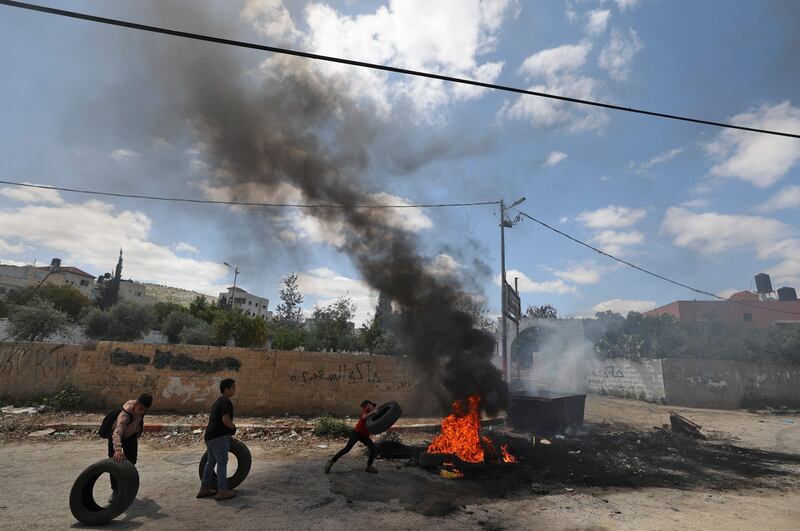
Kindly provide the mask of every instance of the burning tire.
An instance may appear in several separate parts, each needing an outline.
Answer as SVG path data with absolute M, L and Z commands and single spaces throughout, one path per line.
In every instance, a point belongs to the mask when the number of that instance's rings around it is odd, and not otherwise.
M 447 461 L 452 461 L 455 457 L 451 454 L 446 454 L 428 453 L 424 451 L 418 455 L 418 463 L 420 467 L 430 469 L 442 466 Z
M 78 521 L 87 525 L 101 525 L 109 522 L 127 510 L 135 498 L 139 487 L 139 477 L 138 472 L 133 464 L 126 460 L 117 463 L 112 459 L 104 459 L 91 465 L 82 472 L 75 481 L 70 492 L 69 503 L 71 512 Z M 99 477 L 106 472 L 115 479 L 117 487 L 113 492 L 109 506 L 100 506 L 94 499 L 93 489 Z
M 366 422 L 366 426 L 370 433 L 374 435 L 380 434 L 388 429 L 399 419 L 402 414 L 401 408 L 398 403 L 394 401 L 390 401 L 381 405 L 375 414 L 367 418 Z
M 232 438 L 230 441 L 230 448 L 229 453 L 231 453 L 237 458 L 237 467 L 235 473 L 227 479 L 229 489 L 233 489 L 242 483 L 246 478 L 249 473 L 252 463 L 252 459 L 251 454 L 247 446 L 241 441 Z M 203 476 L 204 471 L 208 458 L 208 454 L 206 451 L 201 459 L 199 467 L 199 474 L 201 481 Z M 216 470 L 212 476 L 215 483 L 217 480 Z

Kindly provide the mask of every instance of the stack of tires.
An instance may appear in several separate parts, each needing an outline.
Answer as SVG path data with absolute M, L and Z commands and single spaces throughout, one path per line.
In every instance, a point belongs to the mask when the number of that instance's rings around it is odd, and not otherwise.
M 69 503 L 72 514 L 80 522 L 87 525 L 101 525 L 109 522 L 127 510 L 137 495 L 139 484 L 139 476 L 135 467 L 131 462 L 124 460 L 118 463 L 111 459 L 104 459 L 93 464 L 83 471 L 75 481 L 70 493 Z M 113 492 L 110 502 L 107 506 L 100 505 L 94 498 L 93 490 L 98 479 L 107 472 L 114 480 L 117 487 Z

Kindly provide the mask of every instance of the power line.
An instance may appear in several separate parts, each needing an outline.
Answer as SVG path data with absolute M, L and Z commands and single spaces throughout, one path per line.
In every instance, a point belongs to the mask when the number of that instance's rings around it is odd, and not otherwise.
M 723 301 L 735 303 L 745 306 L 764 310 L 764 307 L 737 300 L 730 300 L 705 290 L 700 289 L 656 273 L 608 253 L 572 236 L 518 209 L 513 208 L 522 216 L 576 243 L 618 262 L 651 276 L 672 284 L 706 296 Z M 791 315 L 800 316 L 800 313 L 786 310 L 767 308 L 767 310 Z
M 109 25 L 208 42 L 281 54 L 347 65 L 468 85 L 489 89 L 551 99 L 589 106 L 711 126 L 795 138 L 800 138 L 800 134 L 763 129 L 635 108 L 535 91 L 509 86 L 427 72 L 312 53 L 286 48 L 270 46 L 159 27 L 42 6 L 9 0 L 0 0 L 2 5 Z
M 386 205 L 382 204 L 314 204 L 292 203 L 271 203 L 198 199 L 190 198 L 156 196 L 110 192 L 43 185 L 0 180 L 0 184 L 22 187 L 91 195 L 150 200 L 156 201 L 227 205 L 258 207 L 283 208 L 334 209 L 375 209 L 428 208 L 463 207 L 475 206 L 496 205 L 499 201 L 447 203 L 397 204 Z

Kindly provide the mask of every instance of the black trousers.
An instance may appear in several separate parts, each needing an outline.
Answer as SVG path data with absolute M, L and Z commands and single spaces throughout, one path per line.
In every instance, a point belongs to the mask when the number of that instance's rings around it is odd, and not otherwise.
M 138 453 L 138 436 L 135 434 L 121 440 L 123 452 L 126 459 L 135 465 L 137 461 Z M 114 454 L 113 437 L 108 437 L 108 457 L 113 458 Z M 112 475 L 111 480 L 111 486 L 113 490 L 116 490 L 116 480 Z
M 371 466 L 375 458 L 377 452 L 377 448 L 373 442 L 369 437 L 354 431 L 352 431 L 345 447 L 338 452 L 332 459 L 331 462 L 336 462 L 341 457 L 349 452 L 357 442 L 360 442 L 366 446 L 369 450 L 369 457 L 367 466 Z

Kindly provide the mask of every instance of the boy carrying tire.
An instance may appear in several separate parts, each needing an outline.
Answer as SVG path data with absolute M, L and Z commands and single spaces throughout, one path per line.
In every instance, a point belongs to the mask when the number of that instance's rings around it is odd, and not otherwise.
M 108 457 L 119 463 L 126 459 L 135 465 L 138 457 L 138 438 L 142 435 L 144 415 L 152 404 L 153 399 L 151 395 L 143 393 L 135 400 L 128 400 L 123 406 L 110 428 L 111 433 L 108 437 Z M 113 490 L 117 489 L 116 480 L 112 475 L 111 484 Z
M 203 498 L 214 495 L 216 500 L 223 500 L 235 497 L 235 493 L 228 489 L 227 478 L 227 469 L 228 453 L 230 449 L 230 437 L 235 433 L 236 429 L 233 419 L 233 405 L 230 399 L 236 392 L 235 380 L 228 378 L 220 381 L 220 389 L 221 395 L 213 404 L 209 421 L 204 437 L 207 448 L 208 459 L 203 472 L 201 487 L 196 497 Z M 217 484 L 218 490 L 214 491 L 214 472 L 215 464 L 217 469 Z
M 365 472 L 375 473 L 379 472 L 373 465 L 377 450 L 375 445 L 370 438 L 370 433 L 366 426 L 366 419 L 377 412 L 376 408 L 376 404 L 366 399 L 360 403 L 361 411 L 359 420 L 352 432 L 345 447 L 338 452 L 326 465 L 324 470 L 326 474 L 329 473 L 333 465 L 337 460 L 350 451 L 357 442 L 364 444 L 369 450 L 369 457 Z

